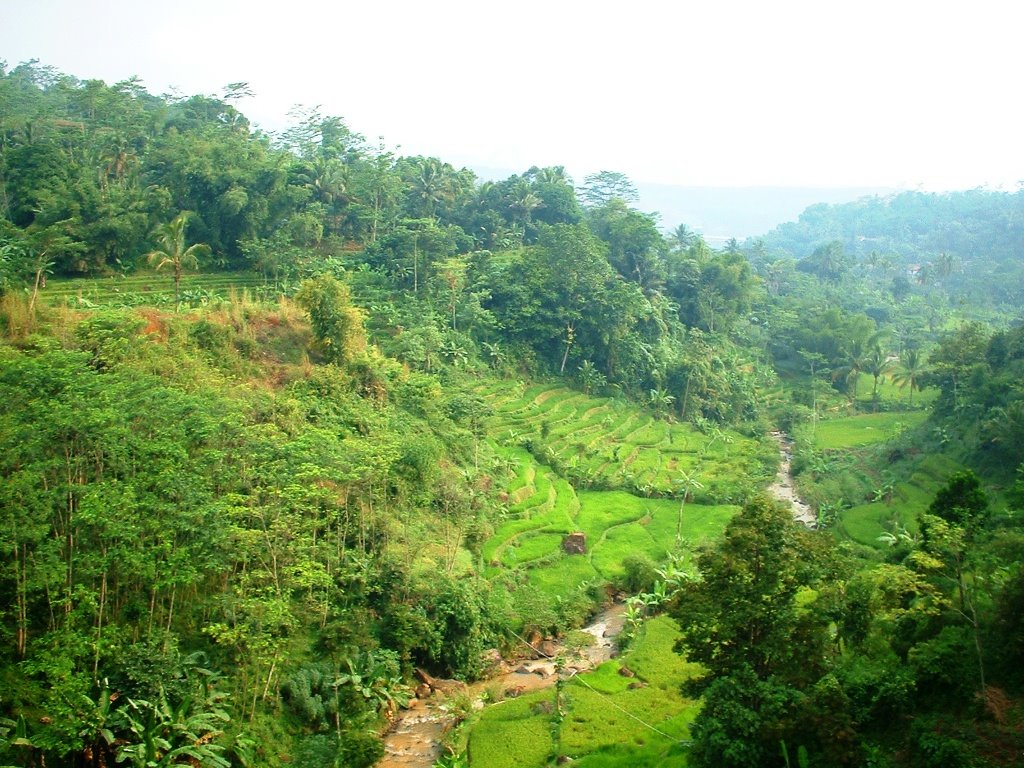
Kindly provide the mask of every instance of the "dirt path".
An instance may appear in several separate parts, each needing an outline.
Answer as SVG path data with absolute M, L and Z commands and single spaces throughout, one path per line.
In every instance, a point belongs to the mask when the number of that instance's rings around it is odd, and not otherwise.
M 623 630 L 625 606 L 618 604 L 602 612 L 581 631 L 594 635 L 594 643 L 579 655 L 569 658 L 563 655 L 564 648 L 557 642 L 549 655 L 563 661 L 560 671 L 551 660 L 543 657 L 515 664 L 515 670 L 494 676 L 468 686 L 465 690 L 477 709 L 483 708 L 485 692 L 499 689 L 507 695 L 518 695 L 554 686 L 560 675 L 567 677 L 596 666 L 610 659 L 615 649 L 615 638 Z M 376 768 L 430 768 L 441 755 L 441 742 L 444 735 L 455 722 L 455 715 L 450 711 L 448 698 L 443 693 L 436 693 L 428 699 L 416 701 L 409 709 L 401 711 L 385 737 L 385 755 Z
M 776 499 L 790 505 L 793 512 L 794 519 L 810 527 L 817 527 L 817 515 L 811 507 L 800 499 L 794 488 L 791 466 L 792 459 L 793 441 L 783 432 L 775 431 L 771 433 L 772 438 L 778 443 L 780 454 L 780 466 L 775 480 L 768 488 L 768 492 Z

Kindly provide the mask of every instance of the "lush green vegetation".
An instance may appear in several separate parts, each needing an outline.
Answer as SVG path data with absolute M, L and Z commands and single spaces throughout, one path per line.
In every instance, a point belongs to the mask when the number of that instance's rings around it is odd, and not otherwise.
M 547 766 L 553 754 L 572 758 L 574 763 L 592 766 L 624 764 L 650 766 L 664 765 L 666 760 L 683 760 L 683 742 L 688 741 L 690 724 L 698 707 L 680 693 L 680 683 L 694 675 L 697 667 L 683 660 L 673 649 L 679 633 L 672 619 L 662 616 L 647 622 L 627 653 L 590 673 L 550 689 L 507 701 L 486 709 L 472 730 L 468 750 L 471 765 L 492 768 L 500 766 Z M 628 677 L 621 674 L 623 668 L 634 674 Z
M 887 441 L 900 434 L 904 429 L 920 426 L 925 420 L 927 415 L 923 412 L 902 413 L 885 412 L 887 413 L 867 413 L 825 420 L 811 426 L 806 425 L 797 433 L 818 451 L 833 451 Z
M 732 429 L 700 422 L 700 429 L 692 423 L 670 421 L 625 399 L 587 395 L 559 384 L 549 385 L 538 383 L 516 392 L 506 381 L 476 389 L 494 411 L 486 425 L 503 443 L 521 446 L 557 470 L 579 488 L 623 489 L 647 497 L 672 495 L 680 472 L 697 473 L 702 479 L 702 487 L 695 495 L 698 501 L 717 502 L 743 498 L 771 477 L 776 459 L 774 447 L 759 434 L 755 440 Z
M 863 765 L 905 767 L 1015 765 L 1022 745 L 1024 542 L 1024 344 L 1019 231 L 1024 193 L 909 194 L 809 212 L 761 240 L 714 250 L 684 225 L 665 235 L 653 216 L 632 209 L 629 179 L 605 171 L 577 186 L 556 166 L 484 183 L 436 158 L 396 156 L 363 140 L 338 118 L 308 111 L 278 137 L 255 132 L 225 97 L 155 98 L 135 83 L 83 82 L 33 63 L 0 70 L 0 679 L 0 762 L 18 766 L 198 765 L 203 766 L 371 766 L 382 754 L 380 735 L 410 692 L 415 670 L 470 680 L 485 674 L 485 650 L 514 653 L 524 634 L 561 637 L 584 624 L 616 591 L 629 594 L 622 656 L 591 673 L 485 710 L 464 728 L 470 765 L 546 765 L 569 756 L 582 765 Z M 818 531 L 803 530 L 760 494 L 777 468 L 776 428 L 791 435 L 796 487 L 818 514 Z M 587 551 L 569 554 L 562 542 L 581 532 Z

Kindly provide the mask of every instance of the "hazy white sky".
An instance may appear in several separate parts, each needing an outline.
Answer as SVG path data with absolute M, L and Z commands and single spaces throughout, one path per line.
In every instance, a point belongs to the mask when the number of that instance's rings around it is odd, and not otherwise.
M 0 0 L 0 56 L 10 67 L 31 57 L 80 78 L 115 82 L 137 74 L 150 91 L 219 94 L 226 83 L 245 80 L 257 94 L 238 107 L 268 131 L 283 128 L 293 104 L 320 105 L 325 114 L 341 115 L 352 129 L 403 154 L 432 154 L 459 165 L 522 171 L 532 165 L 564 164 L 576 178 L 600 169 L 622 171 L 638 181 L 691 185 L 923 186 L 934 189 L 1011 186 L 1024 179 L 1020 44 L 1024 5 L 1013 0 L 804 0 L 678 0 L 674 2 L 541 0 L 359 0 L 264 2 L 229 0 Z

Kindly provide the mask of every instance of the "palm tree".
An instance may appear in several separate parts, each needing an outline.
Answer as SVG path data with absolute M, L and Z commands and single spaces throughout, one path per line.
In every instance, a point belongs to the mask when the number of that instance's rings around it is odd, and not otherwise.
M 436 158 L 417 158 L 413 161 L 412 174 L 407 180 L 412 198 L 426 218 L 436 220 L 438 207 L 452 202 L 463 190 L 465 180 L 454 169 L 450 164 L 442 162 Z
M 914 388 L 921 390 L 921 380 L 926 372 L 925 357 L 916 349 L 907 349 L 899 362 L 898 369 L 893 375 L 893 382 L 901 389 L 909 385 L 909 401 L 912 406 Z
M 123 182 L 139 165 L 139 159 L 130 141 L 125 135 L 119 133 L 111 136 L 100 157 L 101 164 L 99 176 L 100 189 L 105 188 L 110 178 L 119 183 Z
M 851 343 L 848 354 L 846 364 L 832 371 L 832 381 L 842 380 L 852 403 L 856 399 L 858 382 L 860 374 L 865 368 L 867 357 L 864 352 L 864 342 L 860 339 L 854 339 Z
M 571 179 L 566 172 L 564 166 L 551 166 L 541 168 L 533 167 L 522 176 L 526 179 L 531 179 L 537 183 L 554 184 L 562 184 L 571 185 Z
M 682 540 L 682 529 L 684 508 L 686 502 L 691 496 L 693 490 L 698 490 L 704 488 L 703 484 L 698 481 L 699 471 L 695 469 L 689 472 L 680 471 L 678 477 L 672 481 L 674 485 L 681 490 L 680 501 L 680 506 L 678 514 L 676 531 L 675 544 L 677 549 L 681 548 Z
M 516 213 L 521 222 L 522 232 L 522 240 L 525 240 L 527 229 L 530 223 L 533 211 L 543 206 L 543 200 L 526 186 L 516 192 L 509 206 L 512 212 Z
M 864 368 L 873 378 L 873 384 L 872 399 L 877 405 L 878 395 L 877 389 L 879 380 L 892 366 L 892 360 L 887 353 L 883 349 L 880 342 L 875 341 L 870 350 L 864 358 Z
M 958 265 L 958 260 L 955 256 L 947 252 L 942 252 L 932 263 L 932 268 L 939 279 L 944 281 L 947 278 L 955 271 Z
M 148 261 L 157 271 L 166 266 L 172 267 L 174 275 L 175 295 L 176 305 L 180 299 L 180 282 L 183 269 L 188 268 L 198 269 L 198 259 L 211 253 L 209 245 L 199 243 L 186 247 L 185 231 L 191 212 L 183 211 L 169 222 L 156 228 L 153 235 L 160 248 L 145 254 Z
M 685 251 L 697 242 L 699 236 L 685 224 L 680 224 L 669 234 L 673 244 L 680 250 Z

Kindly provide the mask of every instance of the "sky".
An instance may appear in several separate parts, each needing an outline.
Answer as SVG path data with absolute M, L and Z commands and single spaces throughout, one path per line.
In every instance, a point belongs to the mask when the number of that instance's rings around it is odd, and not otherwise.
M 694 0 L 617 2 L 562 0 L 378 0 L 276 3 L 229 0 L 30 0 L 0 0 L 0 56 L 9 68 L 32 57 L 76 77 L 113 83 L 137 75 L 151 93 L 220 94 L 226 84 L 246 80 L 255 94 L 236 106 L 268 132 L 283 129 L 297 103 L 342 117 L 351 129 L 397 153 L 435 155 L 457 166 L 522 172 L 531 166 L 564 165 L 576 180 L 601 169 L 626 173 L 633 181 L 688 186 L 866 186 L 944 190 L 985 186 L 1015 189 L 1024 176 L 1024 101 L 1020 97 L 1020 42 L 1024 5 L 1013 0 L 812 0 Z

